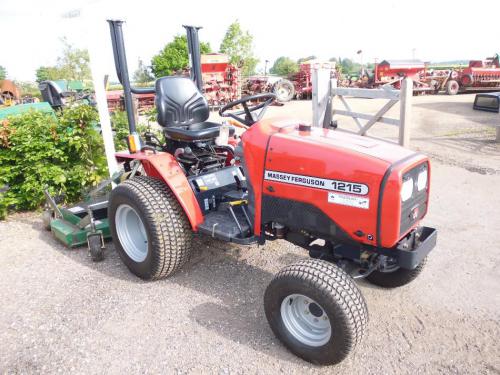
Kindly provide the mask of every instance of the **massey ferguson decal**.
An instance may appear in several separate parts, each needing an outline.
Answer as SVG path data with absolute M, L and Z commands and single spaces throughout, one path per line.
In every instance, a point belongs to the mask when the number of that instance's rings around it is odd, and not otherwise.
M 364 195 L 368 194 L 368 185 L 358 183 L 313 177 L 266 170 L 265 173 L 265 180 L 273 181 L 297 185 L 317 188 L 332 191 L 344 192 L 347 193 L 360 195 Z

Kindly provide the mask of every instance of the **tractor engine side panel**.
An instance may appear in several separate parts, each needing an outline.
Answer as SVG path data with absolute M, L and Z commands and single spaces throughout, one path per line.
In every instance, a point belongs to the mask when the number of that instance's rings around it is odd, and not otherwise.
M 265 166 L 266 174 L 263 184 L 263 221 L 269 221 L 275 214 L 277 219 L 283 220 L 283 212 L 288 210 L 284 224 L 298 230 L 303 229 L 316 234 L 323 234 L 333 239 L 357 241 L 376 246 L 378 199 L 381 180 L 388 166 L 387 162 L 368 156 L 357 153 L 345 148 L 334 148 L 330 145 L 313 142 L 290 136 L 278 132 L 270 139 Z

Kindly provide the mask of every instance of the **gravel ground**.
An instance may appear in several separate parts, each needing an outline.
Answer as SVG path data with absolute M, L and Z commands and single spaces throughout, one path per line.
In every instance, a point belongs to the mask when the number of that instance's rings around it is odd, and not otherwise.
M 67 250 L 43 229 L 37 213 L 16 214 L 0 224 L 0 373 L 305 373 L 412 373 L 500 373 L 500 250 L 497 239 L 500 231 L 500 193 L 500 149 L 491 131 L 460 115 L 448 107 L 468 101 L 461 95 L 452 101 L 447 97 L 416 98 L 415 127 L 413 146 L 431 154 L 434 160 L 431 204 L 426 223 L 439 229 L 438 245 L 430 257 L 427 267 L 414 283 L 396 290 L 385 290 L 361 281 L 359 285 L 367 301 L 370 313 L 369 331 L 363 343 L 353 355 L 337 367 L 317 367 L 292 356 L 274 337 L 265 319 L 262 303 L 263 292 L 275 273 L 282 267 L 306 256 L 303 250 L 281 241 L 261 247 L 242 247 L 202 238 L 197 239 L 193 259 L 182 271 L 169 279 L 155 282 L 143 282 L 132 275 L 121 262 L 109 242 L 105 261 L 96 264 L 91 262 L 84 248 Z M 305 118 L 310 105 L 307 101 L 271 109 Z M 383 128 L 375 134 L 385 135 Z M 439 99 L 448 103 L 439 105 Z

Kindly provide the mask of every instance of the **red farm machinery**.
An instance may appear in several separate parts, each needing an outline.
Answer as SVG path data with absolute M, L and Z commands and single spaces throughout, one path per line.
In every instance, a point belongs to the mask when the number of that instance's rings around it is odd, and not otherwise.
M 363 72 L 360 77 L 353 80 L 352 78 L 345 78 L 340 81 L 340 86 L 345 86 L 367 88 L 378 88 L 384 86 L 390 86 L 396 89 L 400 89 L 401 83 L 404 78 L 411 78 L 414 83 L 414 93 L 422 93 L 426 92 L 437 93 L 438 87 L 438 82 L 433 81 L 427 76 L 425 63 L 419 60 L 385 60 L 376 64 L 372 73 L 367 72 Z
M 461 92 L 474 91 L 494 91 L 500 89 L 500 58 L 499 54 L 496 54 L 492 57 L 488 58 L 484 61 L 480 60 L 473 60 L 469 61 L 469 65 L 465 68 L 454 70 L 450 73 L 448 81 L 446 84 L 446 92 L 451 95 Z
M 268 75 L 256 75 L 246 78 L 242 86 L 242 95 L 253 95 L 263 93 L 273 93 L 276 95 L 279 102 L 287 102 L 291 100 L 295 97 L 295 84 L 288 80 L 278 76 Z
M 228 55 L 216 53 L 207 54 L 201 55 L 201 71 L 204 95 L 211 107 L 220 107 L 239 98 L 240 94 L 239 76 L 240 72 L 239 68 L 230 63 Z
M 485 60 L 471 60 L 467 67 L 455 68 L 457 67 L 450 67 L 443 69 L 435 69 L 420 60 L 384 60 L 380 63 L 376 64 L 372 74 L 362 74 L 360 78 L 353 81 L 350 79 L 341 80 L 340 85 L 345 86 L 371 88 L 376 88 L 387 85 L 399 89 L 402 79 L 408 77 L 412 79 L 414 83 L 414 94 L 425 93 L 436 94 L 442 91 L 449 95 L 454 95 L 458 93 L 473 91 L 494 91 L 500 89 L 500 56 L 497 54 Z
M 285 102 L 295 99 L 311 99 L 312 95 L 312 73 L 315 68 L 325 68 L 330 69 L 333 77 L 335 74 L 335 64 L 330 62 L 322 62 L 315 60 L 309 60 L 299 64 L 299 70 L 295 73 L 288 75 L 286 79 L 278 76 L 268 75 L 254 76 L 248 77 L 243 85 L 243 93 L 246 95 L 252 95 L 260 93 L 274 93 L 277 97 L 278 101 Z

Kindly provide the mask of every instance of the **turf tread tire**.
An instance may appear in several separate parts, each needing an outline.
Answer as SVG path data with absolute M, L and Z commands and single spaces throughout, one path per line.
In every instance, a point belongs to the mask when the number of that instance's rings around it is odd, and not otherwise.
M 190 258 L 192 243 L 192 230 L 184 211 L 170 189 L 163 181 L 147 176 L 137 176 L 118 185 L 112 192 L 110 198 L 110 221 L 112 233 L 119 255 L 132 272 L 143 279 L 152 280 L 164 278 L 171 275 L 180 269 Z M 138 270 L 134 261 L 129 258 L 119 243 L 113 216 L 117 208 L 113 202 L 118 197 L 125 197 L 130 200 L 129 205 L 133 206 L 140 215 L 148 235 L 148 254 L 151 258 L 148 263 L 149 267 L 145 270 Z
M 375 285 L 386 288 L 395 288 L 400 287 L 406 285 L 416 279 L 420 274 L 423 270 L 425 266 L 427 261 L 427 257 L 425 257 L 417 267 L 412 270 L 409 270 L 400 268 L 392 272 L 386 272 L 374 271 L 366 277 L 366 280 Z
M 336 265 L 322 260 L 309 259 L 287 266 L 279 271 L 269 285 L 265 292 L 264 301 L 266 316 L 274 333 L 287 347 L 291 351 L 298 356 L 312 363 L 323 365 L 329 365 L 339 363 L 351 353 L 361 341 L 366 332 L 369 317 L 365 300 L 353 279 Z M 329 316 L 332 327 L 332 335 L 329 342 L 322 346 L 315 348 L 306 346 L 287 334 L 281 319 L 280 306 L 286 295 L 295 292 L 291 290 L 280 293 L 279 289 L 285 289 L 297 282 L 304 285 L 306 289 L 310 289 L 317 292 L 316 296 L 312 295 L 306 295 L 315 300 L 323 307 Z M 332 312 L 336 319 L 332 319 Z

